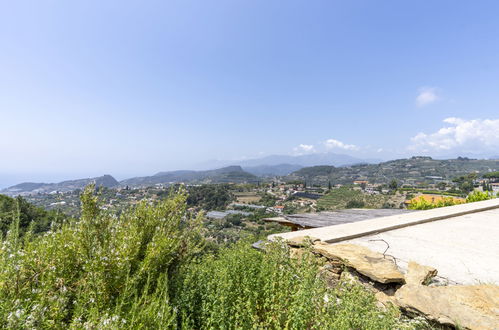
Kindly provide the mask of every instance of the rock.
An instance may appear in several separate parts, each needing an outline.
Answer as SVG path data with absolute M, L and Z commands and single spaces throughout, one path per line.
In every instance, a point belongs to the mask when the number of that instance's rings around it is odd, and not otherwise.
M 358 285 L 363 285 L 363 284 L 358 277 L 354 275 L 350 272 L 349 271 L 345 271 L 341 273 L 340 277 L 341 281 L 351 284 Z
M 434 267 L 420 265 L 414 261 L 410 261 L 408 265 L 408 270 L 405 279 L 406 283 L 416 285 L 425 284 L 429 283 L 430 280 L 437 275 L 437 271 Z
M 396 306 L 395 299 L 393 296 L 388 295 L 385 293 L 381 291 L 375 293 L 375 297 L 379 303 L 378 306 L 384 309 L 385 309 L 391 305 Z
M 472 329 L 496 329 L 499 324 L 499 286 L 495 285 L 454 286 L 430 287 L 421 285 L 407 284 L 402 287 L 395 293 L 394 298 L 395 304 L 410 313 L 415 314 L 419 314 L 432 321 L 437 322 L 443 325 Z
M 333 262 L 326 261 L 322 268 L 335 273 L 339 275 L 342 273 L 344 267 L 343 266 L 341 263 Z
M 336 271 L 331 265 L 327 264 L 326 264 L 319 269 L 319 274 L 326 282 L 329 288 L 330 287 L 336 287 L 339 282 L 340 278 L 340 274 L 336 272 Z
M 316 242 L 320 241 L 320 239 L 308 236 L 296 236 L 298 237 L 294 237 L 286 241 L 287 244 L 291 246 L 302 247 L 309 245 L 313 245 Z
M 313 247 L 313 251 L 333 260 L 340 260 L 350 267 L 354 269 L 361 274 L 377 282 L 384 283 L 405 283 L 404 275 L 400 272 L 394 262 L 380 254 L 362 246 L 351 244 L 334 244 L 316 243 Z

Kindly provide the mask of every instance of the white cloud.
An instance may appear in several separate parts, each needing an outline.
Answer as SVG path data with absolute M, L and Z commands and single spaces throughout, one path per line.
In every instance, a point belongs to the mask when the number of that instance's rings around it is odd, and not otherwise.
M 316 151 L 314 145 L 300 144 L 300 145 L 296 147 L 293 149 L 295 153 L 295 154 L 302 155 L 300 154 L 312 153 Z
M 490 119 L 480 120 L 482 119 L 467 120 L 451 117 L 442 121 L 447 124 L 436 132 L 428 134 L 424 133 L 419 133 L 411 139 L 412 143 L 408 149 L 412 151 L 425 152 L 445 152 L 470 153 L 479 154 L 477 153 L 497 152 L 499 145 L 499 119 Z
M 336 149 L 352 150 L 356 150 L 360 149 L 356 146 L 352 144 L 346 144 L 338 140 L 333 139 L 329 139 L 325 141 L 324 144 L 327 149 L 333 149 L 338 148 Z
M 439 95 L 437 94 L 437 90 L 436 88 L 428 87 L 423 87 L 419 89 L 419 93 L 417 97 L 416 98 L 416 104 L 420 107 L 422 107 L 430 104 L 435 102 L 440 99 Z

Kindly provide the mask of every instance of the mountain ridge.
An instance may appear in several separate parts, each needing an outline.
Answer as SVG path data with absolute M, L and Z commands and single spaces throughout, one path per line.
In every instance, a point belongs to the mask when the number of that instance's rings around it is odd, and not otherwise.
M 11 196 L 22 195 L 29 195 L 39 193 L 49 193 L 54 191 L 61 192 L 65 192 L 72 191 L 83 188 L 89 184 L 94 183 L 98 186 L 102 186 L 111 188 L 116 187 L 119 183 L 114 177 L 106 173 L 105 175 L 98 177 L 79 179 L 62 181 L 57 183 L 43 183 L 25 182 L 0 190 L 0 193 Z
M 243 170 L 242 166 L 236 165 L 233 165 L 225 167 L 211 170 L 202 171 L 186 170 L 173 171 L 159 172 L 151 176 L 137 177 L 127 179 L 120 181 L 120 186 L 143 186 L 159 184 L 176 183 L 180 182 L 191 183 L 224 183 L 233 182 L 237 183 L 250 182 L 257 182 L 259 178 L 254 175 Z
M 365 159 L 343 154 L 339 154 L 331 152 L 325 152 L 323 153 L 315 153 L 300 155 L 271 155 L 259 158 L 232 161 L 222 160 L 214 160 L 202 163 L 197 166 L 200 169 L 214 168 L 217 167 L 231 165 L 236 163 L 244 168 L 259 166 L 274 166 L 283 164 L 298 165 L 303 167 L 319 165 L 327 165 L 340 166 L 351 165 L 361 163 L 378 163 L 383 160 L 377 159 Z

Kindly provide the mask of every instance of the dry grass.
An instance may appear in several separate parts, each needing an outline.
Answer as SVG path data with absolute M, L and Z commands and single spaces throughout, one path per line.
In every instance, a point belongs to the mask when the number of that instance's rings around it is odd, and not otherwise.
M 236 198 L 236 200 L 238 203 L 242 203 L 247 204 L 256 203 L 260 201 L 262 197 L 253 192 L 236 192 L 234 193 L 233 193 Z

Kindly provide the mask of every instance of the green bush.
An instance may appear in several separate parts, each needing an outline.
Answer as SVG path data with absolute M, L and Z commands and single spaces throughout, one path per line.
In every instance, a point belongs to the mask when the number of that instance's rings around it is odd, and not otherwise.
M 472 192 L 467 196 L 466 201 L 467 203 L 481 201 L 491 199 L 493 198 L 493 196 L 487 192 L 483 192 L 478 190 L 476 190 Z
M 19 233 L 21 237 L 31 226 L 33 233 L 41 233 L 49 230 L 52 224 L 61 224 L 67 217 L 54 210 L 48 211 L 40 207 L 35 206 L 27 202 L 24 198 L 20 196 L 13 198 L 4 195 L 0 195 L 0 231 L 2 235 L 5 235 L 11 223 L 17 218 L 19 219 Z
M 94 188 L 89 186 L 82 195 L 82 216 L 80 221 L 63 225 L 60 229 L 34 238 L 29 232 L 22 241 L 18 239 L 19 221 L 13 223 L 0 252 L 0 328 L 65 328 L 69 326 L 79 328 L 98 328 L 126 326 L 131 328 L 142 327 L 160 327 L 167 326 L 175 321 L 175 314 L 169 302 L 169 286 L 179 267 L 200 251 L 196 220 L 186 219 L 185 205 L 186 195 L 182 193 L 155 206 L 142 203 L 132 210 L 119 217 L 100 212 L 96 197 L 92 195 Z
M 428 201 L 422 197 L 420 197 L 415 200 L 408 205 L 408 209 L 417 210 L 426 210 L 436 208 L 456 205 L 464 203 L 464 202 L 455 199 L 451 197 L 444 197 L 435 202 L 432 202 Z
M 183 294 L 179 295 L 176 304 L 181 310 L 183 324 L 195 329 L 317 329 L 389 329 L 395 327 L 396 319 L 391 312 L 381 312 L 375 307 L 375 297 L 360 286 L 344 283 L 335 289 L 328 288 L 323 280 L 317 275 L 319 267 L 316 257 L 306 252 L 301 260 L 289 259 L 287 248 L 278 242 L 266 247 L 266 254 L 252 249 L 247 242 L 240 242 L 234 247 L 224 249 L 217 258 L 210 257 L 188 265 L 184 271 L 181 285 Z
M 319 263 L 311 253 L 305 253 L 302 260 L 289 259 L 287 247 L 278 243 L 271 244 L 264 252 L 253 250 L 246 241 L 229 248 L 218 249 L 206 246 L 201 234 L 200 218 L 190 218 L 186 210 L 186 193 L 182 191 L 166 200 L 152 205 L 142 203 L 118 216 L 101 211 L 97 198 L 93 195 L 94 187 L 89 187 L 82 193 L 82 219 L 64 224 L 46 233 L 35 235 L 29 230 L 21 240 L 19 236 L 19 217 L 12 223 L 0 250 L 0 328 L 12 328 L 159 329 L 179 328 L 188 329 L 234 328 L 307 329 L 385 329 L 396 328 L 397 318 L 390 312 L 380 312 L 375 305 L 375 298 L 361 287 L 345 283 L 334 289 L 329 288 L 318 275 Z

